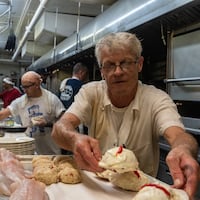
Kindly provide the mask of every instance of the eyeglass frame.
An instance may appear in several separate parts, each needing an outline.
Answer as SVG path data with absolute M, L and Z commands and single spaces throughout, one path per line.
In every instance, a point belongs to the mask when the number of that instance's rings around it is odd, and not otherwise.
M 125 68 L 125 70 L 129 69 L 132 64 L 137 64 L 138 62 L 138 57 L 136 60 L 132 61 L 128 61 L 124 60 L 122 61 L 118 64 L 110 62 L 111 63 L 106 63 L 109 65 L 105 67 L 105 63 L 100 65 L 100 69 L 103 69 L 108 72 L 113 72 L 115 71 L 117 67 L 121 67 L 120 68 L 123 72 Z
M 30 89 L 29 88 L 35 85 L 35 83 L 31 83 L 30 85 L 24 85 L 26 86 L 20 85 L 20 88 L 24 90 L 26 89 Z

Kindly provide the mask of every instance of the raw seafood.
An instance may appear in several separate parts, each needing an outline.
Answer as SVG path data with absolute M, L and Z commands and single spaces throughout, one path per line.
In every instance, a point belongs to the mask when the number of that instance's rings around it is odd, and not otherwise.
M 10 200 L 48 200 L 48 196 L 47 195 L 44 191 L 45 189 L 45 185 L 43 183 L 36 181 L 33 179 L 24 179 L 19 183 L 18 183 L 15 185 L 16 187 L 14 191 L 11 195 L 9 199 Z
M 30 172 L 24 169 L 22 164 L 19 160 L 17 156 L 11 152 L 3 148 L 0 148 L 0 194 L 7 195 L 5 196 L 10 196 L 9 200 L 37 200 L 35 199 L 42 200 L 47 200 L 48 198 L 47 194 L 45 192 L 45 186 L 38 182 L 32 179 L 32 172 Z

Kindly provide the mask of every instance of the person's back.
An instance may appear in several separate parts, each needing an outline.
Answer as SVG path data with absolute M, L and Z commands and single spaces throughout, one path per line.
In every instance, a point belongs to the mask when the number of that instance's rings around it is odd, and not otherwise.
M 64 90 L 65 91 L 62 91 L 60 95 L 60 99 L 65 107 L 66 108 L 67 108 L 73 103 L 74 99 L 74 97 L 78 92 L 82 85 L 82 82 L 80 80 L 73 78 L 69 78 L 66 83 Z
M 88 75 L 88 68 L 82 63 L 78 63 L 73 67 L 73 71 L 72 78 L 67 78 L 62 81 L 60 87 L 60 93 L 59 98 L 67 110 L 74 101 L 74 98 L 75 96 L 79 91 L 83 84 L 87 79 Z M 88 132 L 87 127 L 86 127 L 81 124 L 78 129 L 79 129 L 79 132 L 81 132 L 85 134 Z M 61 149 L 61 153 L 71 155 L 71 152 Z
M 60 87 L 60 99 L 64 105 L 66 109 L 73 103 L 74 99 L 74 97 L 78 92 L 82 85 L 86 79 L 87 77 L 88 71 L 87 67 L 83 64 L 81 63 L 77 63 L 73 68 L 73 73 L 72 78 L 68 78 L 63 80 Z

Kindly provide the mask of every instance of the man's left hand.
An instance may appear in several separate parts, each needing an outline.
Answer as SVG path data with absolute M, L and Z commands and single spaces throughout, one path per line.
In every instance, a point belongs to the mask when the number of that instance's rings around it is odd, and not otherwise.
M 173 187 L 185 190 L 191 199 L 194 195 L 196 191 L 199 179 L 198 180 L 199 174 L 198 176 L 199 170 L 199 165 L 197 161 L 193 158 L 189 152 L 187 152 L 185 148 L 181 146 L 177 146 L 170 151 L 166 159 L 171 175 L 174 181 L 174 183 Z

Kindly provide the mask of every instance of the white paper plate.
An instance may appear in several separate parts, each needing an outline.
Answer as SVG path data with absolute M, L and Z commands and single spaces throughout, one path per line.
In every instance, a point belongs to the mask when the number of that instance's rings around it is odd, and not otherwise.
M 10 144 L 14 143 L 14 144 L 18 143 L 31 142 L 35 140 L 34 138 L 26 137 L 16 137 L 18 138 L 12 137 L 13 138 L 2 137 L 4 138 L 0 138 L 0 144 L 8 144 L 12 143 Z

